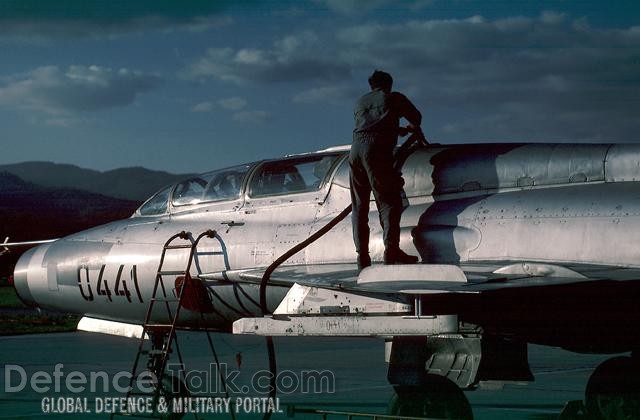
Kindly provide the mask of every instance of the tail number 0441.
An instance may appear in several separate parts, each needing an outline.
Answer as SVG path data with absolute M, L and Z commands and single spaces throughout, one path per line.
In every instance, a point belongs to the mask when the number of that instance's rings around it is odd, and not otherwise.
M 85 265 L 78 266 L 78 274 L 77 281 L 80 293 L 84 300 L 91 301 L 95 300 L 94 289 L 94 284 L 97 296 L 106 296 L 107 300 L 111 302 L 120 298 L 125 299 L 129 302 L 133 300 L 143 301 L 138 282 L 136 265 L 131 266 L 130 270 L 125 270 L 125 265 L 119 265 L 115 281 L 110 281 L 106 278 L 105 273 L 106 265 L 102 265 L 98 270 L 92 269 Z M 109 283 L 114 287 L 112 291 L 109 285 Z M 126 273 L 130 274 L 127 277 Z

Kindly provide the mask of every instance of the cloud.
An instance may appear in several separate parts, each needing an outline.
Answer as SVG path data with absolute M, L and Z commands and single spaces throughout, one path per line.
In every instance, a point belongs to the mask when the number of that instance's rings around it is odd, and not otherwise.
M 209 112 L 213 109 L 213 105 L 210 101 L 207 101 L 196 104 L 191 109 L 192 112 L 200 113 L 198 112 Z
M 60 116 L 58 117 L 52 117 L 44 119 L 44 124 L 48 126 L 59 127 L 67 128 L 85 124 L 90 120 L 83 118 L 79 118 L 64 116 L 66 117 Z
M 157 87 L 161 81 L 159 76 L 123 69 L 116 70 L 97 66 L 84 66 L 77 65 L 69 67 L 66 71 L 56 66 L 47 66 L 38 68 L 25 74 L 4 79 L 4 85 L 0 84 L 0 105 L 5 107 L 35 110 L 52 115 L 85 111 L 94 111 L 107 108 L 122 107 L 132 104 L 138 95 Z
M 271 114 L 265 111 L 261 110 L 254 110 L 250 111 L 249 110 L 245 111 L 234 113 L 232 117 L 234 121 L 246 123 L 263 123 L 269 120 L 271 116 Z
M 269 112 L 261 110 L 252 110 L 246 109 L 248 102 L 246 99 L 238 96 L 219 99 L 216 103 L 219 109 L 230 112 L 232 120 L 240 123 L 257 124 L 261 124 L 266 122 L 271 118 L 271 114 Z M 215 106 L 211 101 L 206 101 L 194 105 L 191 109 L 192 112 L 200 112 L 205 113 L 214 111 Z
M 222 108 L 228 110 L 237 111 L 242 109 L 246 107 L 247 101 L 240 97 L 231 97 L 229 98 L 222 99 L 217 102 Z
M 630 141 L 640 127 L 636 110 L 640 105 L 640 60 L 631 58 L 640 43 L 640 36 L 635 29 L 594 29 L 585 24 L 568 21 L 565 16 L 546 11 L 538 18 L 514 17 L 490 21 L 478 16 L 460 20 L 416 21 L 394 25 L 364 25 L 346 29 L 338 35 L 344 55 L 354 68 L 375 67 L 389 69 L 396 77 L 398 83 L 411 89 L 417 102 L 440 113 L 446 111 L 458 119 L 430 129 L 446 140 L 547 140 Z M 430 121 L 427 109 L 426 122 Z
M 199 80 L 212 78 L 241 85 L 250 82 L 261 82 L 265 83 L 316 80 L 325 81 L 343 79 L 349 76 L 350 70 L 347 63 L 331 60 L 332 48 L 311 31 L 307 31 L 300 34 L 288 36 L 273 43 L 272 47 L 268 49 L 246 48 L 235 49 L 231 48 L 211 48 L 199 59 L 186 68 L 182 75 L 187 78 Z
M 294 103 L 306 104 L 321 103 L 341 103 L 346 101 L 350 102 L 360 92 L 352 86 L 344 85 L 334 85 L 332 86 L 323 86 L 305 90 L 296 94 L 291 98 Z
M 231 18 L 222 15 L 233 3 L 232 1 L 190 2 L 160 2 L 153 0 L 138 0 L 134 2 L 118 0 L 112 1 L 96 1 L 76 0 L 47 2 L 45 7 L 40 0 L 5 0 L 0 11 L 0 36 L 29 40 L 46 39 L 53 37 L 109 37 L 123 34 L 150 30 L 199 32 L 231 23 Z
M 424 111 L 426 128 L 443 141 L 549 139 L 627 141 L 637 139 L 640 123 L 636 110 L 640 108 L 640 61 L 638 54 L 640 27 L 618 28 L 593 28 L 584 18 L 572 19 L 563 14 L 547 11 L 536 17 L 514 16 L 491 20 L 481 16 L 473 16 L 463 19 L 417 20 L 389 24 L 371 23 L 347 27 L 337 32 L 303 32 L 276 40 L 269 48 L 242 47 L 210 49 L 187 69 L 192 77 L 242 84 L 288 83 L 300 91 L 292 95 L 292 102 L 304 104 L 340 102 L 366 89 L 366 78 L 376 67 L 391 72 L 396 80 L 395 86 L 406 93 Z M 317 86 L 302 89 L 300 82 Z
M 345 15 L 360 14 L 367 11 L 400 5 L 409 7 L 409 9 L 418 9 L 423 8 L 431 4 L 432 0 L 415 0 L 411 1 L 403 0 L 314 0 L 315 3 L 321 4 L 336 13 Z

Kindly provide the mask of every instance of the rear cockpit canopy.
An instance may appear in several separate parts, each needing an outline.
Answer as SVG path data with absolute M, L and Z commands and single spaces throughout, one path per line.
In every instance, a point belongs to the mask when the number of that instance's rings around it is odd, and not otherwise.
M 249 197 L 263 197 L 275 195 L 298 193 L 313 191 L 319 189 L 323 184 L 338 155 L 332 154 L 330 155 L 319 155 L 305 156 L 283 160 L 265 162 L 256 172 L 252 178 L 249 189 Z
M 164 188 L 149 199 L 137 210 L 134 216 L 156 216 L 188 208 L 192 205 L 238 200 L 246 193 L 248 198 L 258 198 L 315 191 L 326 185 L 335 166 L 342 154 L 338 152 L 302 155 L 275 160 L 267 161 L 256 164 L 245 164 L 206 173 Z

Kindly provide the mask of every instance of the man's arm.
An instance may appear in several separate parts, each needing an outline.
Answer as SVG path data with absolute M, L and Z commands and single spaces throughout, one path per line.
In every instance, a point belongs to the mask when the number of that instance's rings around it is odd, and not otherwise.
M 394 100 L 396 107 L 398 115 L 405 118 L 409 122 L 413 128 L 419 128 L 422 120 L 422 116 L 420 112 L 406 96 L 398 92 L 394 92 Z
M 420 112 L 407 97 L 399 93 L 395 92 L 396 96 L 398 113 L 400 117 L 404 117 L 410 124 L 406 127 L 400 127 L 399 133 L 400 137 L 413 132 L 413 138 L 424 146 L 429 144 L 422 131 L 421 126 L 422 116 Z

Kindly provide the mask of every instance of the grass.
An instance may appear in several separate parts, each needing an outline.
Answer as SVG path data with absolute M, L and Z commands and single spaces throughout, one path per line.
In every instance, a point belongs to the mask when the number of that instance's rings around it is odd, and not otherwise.
M 5 286 L 0 288 L 0 308 L 27 308 L 18 297 L 15 290 L 12 286 Z
M 0 335 L 34 334 L 39 333 L 64 332 L 75 331 L 79 320 L 78 316 L 66 314 L 56 314 L 55 316 L 47 315 L 14 315 L 0 314 Z
M 75 315 L 45 311 L 39 312 L 35 310 L 31 310 L 21 302 L 16 293 L 14 288 L 10 286 L 0 287 L 0 335 L 32 334 L 37 333 L 64 332 L 75 331 L 79 318 Z

